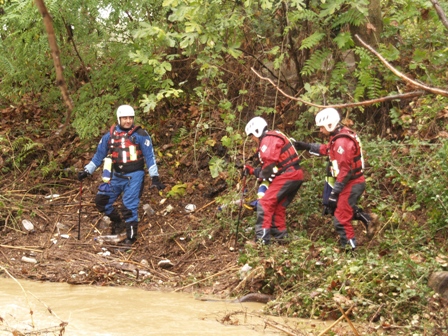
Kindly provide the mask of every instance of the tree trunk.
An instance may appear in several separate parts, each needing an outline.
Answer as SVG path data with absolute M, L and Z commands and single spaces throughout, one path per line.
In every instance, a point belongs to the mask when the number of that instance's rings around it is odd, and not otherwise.
M 55 35 L 53 26 L 52 19 L 47 9 L 43 0 L 35 0 L 36 5 L 43 18 L 44 25 L 47 32 L 48 39 L 55 68 L 56 74 L 56 83 L 59 87 L 65 103 L 68 109 L 65 118 L 65 122 L 63 126 L 59 131 L 59 134 L 62 134 L 65 130 L 70 120 L 71 114 L 73 110 L 73 103 L 67 89 L 67 86 L 63 74 L 63 68 L 60 59 L 60 53 L 58 48 L 57 41 Z
M 368 44 L 374 47 L 378 46 L 380 42 L 380 37 L 383 30 L 383 24 L 381 8 L 381 0 L 371 0 L 369 5 L 367 22 L 359 26 L 350 26 L 350 31 L 353 36 L 358 35 Z M 359 43 L 355 38 L 355 43 L 359 45 Z

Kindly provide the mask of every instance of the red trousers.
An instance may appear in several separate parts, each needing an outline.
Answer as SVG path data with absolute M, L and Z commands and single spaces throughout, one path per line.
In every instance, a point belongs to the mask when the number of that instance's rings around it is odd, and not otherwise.
M 343 247 L 348 243 L 348 241 L 355 238 L 355 233 L 352 224 L 356 206 L 366 187 L 364 177 L 362 177 L 348 182 L 340 194 L 338 199 L 337 206 L 334 213 L 334 226 L 340 237 L 340 242 Z
M 270 185 L 265 194 L 258 202 L 257 207 L 257 219 L 255 227 L 256 241 L 261 240 L 265 243 L 270 243 L 271 233 L 274 238 L 279 239 L 286 238 L 287 234 L 286 221 L 286 207 L 290 204 L 297 193 L 303 181 L 303 171 L 292 167 L 284 173 L 276 177 Z

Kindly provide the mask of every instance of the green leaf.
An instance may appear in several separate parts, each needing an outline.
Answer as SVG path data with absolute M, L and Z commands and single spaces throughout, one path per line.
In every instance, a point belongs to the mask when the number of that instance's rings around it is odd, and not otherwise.
M 213 178 L 217 178 L 219 175 L 219 173 L 225 170 L 226 164 L 225 160 L 215 156 L 211 158 L 209 162 L 209 168 L 211 175 Z

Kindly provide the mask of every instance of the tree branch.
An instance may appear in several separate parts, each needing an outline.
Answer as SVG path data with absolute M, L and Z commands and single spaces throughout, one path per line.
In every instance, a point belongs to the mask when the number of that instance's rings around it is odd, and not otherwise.
M 436 88 L 433 88 L 415 81 L 406 76 L 393 67 L 384 57 L 377 52 L 370 46 L 367 44 L 356 34 L 355 36 L 363 46 L 371 52 L 390 70 L 397 76 L 404 81 L 412 86 L 419 88 L 432 93 L 448 97 L 448 91 Z
M 262 76 L 258 73 L 252 67 L 251 69 L 260 79 L 268 81 L 272 85 L 283 95 L 288 98 L 292 100 L 298 101 L 306 105 L 321 108 L 331 107 L 336 108 L 350 108 L 360 106 L 366 106 L 382 102 L 393 100 L 397 100 L 416 97 L 417 96 L 421 96 L 426 93 L 423 91 L 416 91 L 403 94 L 394 95 L 375 99 L 360 102 L 343 104 L 326 105 L 322 105 L 309 102 L 304 100 L 287 94 L 281 89 L 269 78 Z
M 446 16 L 443 10 L 437 0 L 430 0 L 433 5 L 435 10 L 437 13 L 439 17 L 439 18 L 447 29 L 448 29 L 448 21 Z
M 65 116 L 65 122 L 63 126 L 59 131 L 60 135 L 64 132 L 70 120 L 71 114 L 73 110 L 73 103 L 69 95 L 66 83 L 63 74 L 63 68 L 60 59 L 60 54 L 57 43 L 52 22 L 52 19 L 47 9 L 43 0 L 35 0 L 36 5 L 43 18 L 43 22 L 46 29 L 50 47 L 56 73 L 56 83 L 59 87 L 64 101 L 68 108 L 67 112 Z

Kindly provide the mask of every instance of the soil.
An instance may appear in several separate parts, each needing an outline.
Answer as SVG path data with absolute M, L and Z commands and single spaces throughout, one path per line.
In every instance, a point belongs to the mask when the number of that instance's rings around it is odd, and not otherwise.
M 51 118 L 38 108 L 34 99 L 23 99 L 22 105 L 3 109 L 0 134 L 9 140 L 10 148 L 6 145 L 0 160 L 1 167 L 16 167 L 2 174 L 0 217 L 0 266 L 16 278 L 76 284 L 90 284 L 106 286 L 131 285 L 150 290 L 192 291 L 229 299 L 259 290 L 262 283 L 255 281 L 241 289 L 238 270 L 243 266 L 238 261 L 240 251 L 244 251 L 243 241 L 254 237 L 243 237 L 248 218 L 255 215 L 243 206 L 240 216 L 239 245 L 235 246 L 234 222 L 238 216 L 237 209 L 232 215 L 233 222 L 223 227 L 216 218 L 219 212 L 216 197 L 227 194 L 240 185 L 228 186 L 226 173 L 222 172 L 218 178 L 212 178 L 209 168 L 210 153 L 200 148 L 194 148 L 194 131 L 175 142 L 176 134 L 182 134 L 181 129 L 192 123 L 187 121 L 200 118 L 200 114 L 193 108 L 182 107 L 168 118 L 162 111 L 146 117 L 139 123 L 160 126 L 150 132 L 154 142 L 160 176 L 167 189 L 160 192 L 150 188 L 150 180 L 146 179 L 139 210 L 140 219 L 138 240 L 129 250 L 116 243 L 98 241 L 97 236 L 110 235 L 110 228 L 96 209 L 94 199 L 101 180 L 100 169 L 81 183 L 76 178 L 76 171 L 82 169 L 91 159 L 96 149 L 96 140 L 83 141 L 71 130 L 58 134 L 60 130 L 44 131 L 44 124 Z M 18 164 L 19 151 L 14 145 L 25 136 L 38 146 Z M 57 173 L 43 179 L 38 162 L 44 159 L 56 162 L 63 168 Z M 205 136 L 216 145 L 211 147 L 214 155 L 230 159 L 218 140 L 224 135 L 216 131 Z M 317 224 L 308 226 L 315 229 L 309 235 L 329 235 L 328 230 L 316 233 Z M 21 223 L 27 219 L 35 228 L 28 232 Z M 173 192 L 180 184 L 185 194 L 180 198 Z M 147 215 L 143 210 L 143 205 L 149 205 L 155 212 Z M 187 213 L 185 206 L 192 203 L 197 209 Z M 238 154 L 231 159 L 242 162 L 244 155 Z M 288 224 L 293 231 L 299 224 L 293 221 Z M 252 149 L 246 145 L 246 158 Z M 121 199 L 116 204 L 120 211 Z M 364 234 L 359 234 L 361 245 Z M 14 156 L 16 161 L 7 160 Z
M 212 228 L 219 209 L 214 197 L 228 193 L 225 174 L 215 179 L 211 177 L 208 165 L 210 154 L 200 150 L 194 151 L 191 144 L 194 134 L 175 144 L 171 141 L 174 135 L 188 123 L 181 118 L 195 118 L 194 111 L 172 116 L 170 120 L 154 114 L 141 122 L 149 124 L 158 122 L 159 128 L 151 132 L 157 157 L 160 177 L 167 188 L 161 192 L 150 188 L 150 180 L 146 179 L 139 210 L 140 219 L 138 240 L 129 250 L 116 243 L 100 242 L 96 237 L 110 234 L 110 227 L 103 222 L 103 217 L 96 209 L 94 201 L 98 186 L 101 182 L 101 173 L 98 169 L 92 177 L 80 182 L 76 178 L 76 172 L 89 162 L 95 151 L 97 140 L 83 141 L 72 131 L 68 130 L 62 135 L 58 135 L 58 131 L 44 132 L 43 122 L 47 119 L 31 98 L 20 106 L 2 109 L 1 134 L 10 141 L 10 151 L 4 151 L 0 157 L 0 166 L 17 168 L 3 171 L 2 176 L 0 216 L 0 266 L 15 278 L 75 284 L 89 284 L 106 286 L 131 285 L 150 290 L 192 291 L 229 298 L 239 282 L 238 248 L 234 246 L 235 237 L 228 229 Z M 34 143 L 40 144 L 21 163 L 14 166 L 10 159 L 12 155 L 18 156 L 14 144 L 25 135 Z M 59 174 L 42 177 L 42 167 L 37 168 L 39 160 L 44 159 L 56 161 L 62 168 Z M 181 197 L 170 194 L 180 183 L 186 194 Z M 21 223 L 27 219 L 35 228 L 28 232 Z M 148 203 L 155 212 L 151 214 L 145 214 L 142 207 Z M 217 155 L 225 155 L 225 151 L 219 146 L 214 146 Z M 193 204 L 197 209 L 190 213 L 184 208 L 188 204 Z M 251 211 L 244 209 L 241 218 L 252 215 Z M 120 198 L 116 204 L 120 211 L 121 203 Z
M 144 120 L 145 124 L 159 123 L 159 128 L 151 132 L 155 147 L 160 177 L 167 188 L 160 192 L 150 188 L 150 180 L 146 179 L 139 209 L 140 218 L 138 239 L 130 249 L 117 243 L 102 241 L 97 236 L 109 235 L 111 230 L 95 206 L 94 201 L 101 178 L 100 169 L 81 183 L 76 179 L 77 171 L 90 161 L 96 149 L 97 140 L 83 141 L 71 130 L 58 135 L 58 131 L 45 132 L 35 125 L 46 120 L 39 109 L 33 108 L 33 102 L 23 102 L 24 106 L 5 108 L 2 112 L 0 135 L 8 139 L 10 147 L 5 146 L 0 158 L 0 166 L 9 168 L 3 169 L 0 195 L 0 276 L 39 281 L 64 282 L 75 285 L 134 286 L 146 290 L 177 291 L 193 292 L 201 297 L 230 300 L 251 293 L 257 293 L 263 285 L 263 278 L 255 278 L 242 284 L 239 271 L 243 266 L 238 259 L 247 246 L 243 241 L 254 238 L 245 232 L 250 218 L 254 216 L 253 211 L 243 207 L 240 216 L 239 244 L 235 245 L 235 223 L 239 213 L 235 210 L 225 225 L 218 219 L 220 211 L 217 197 L 239 190 L 240 184 L 229 186 L 227 172 L 221 172 L 219 178 L 212 178 L 209 168 L 210 156 L 215 155 L 230 160 L 224 149 L 218 145 L 212 146 L 213 154 L 192 145 L 196 138 L 193 132 L 176 142 L 172 141 L 188 123 L 187 119 L 201 118 L 191 110 L 163 119 L 161 115 L 152 115 L 150 119 Z M 14 145 L 25 135 L 35 144 L 40 144 L 19 162 L 19 149 Z M 44 178 L 38 163 L 44 160 L 58 162 L 59 171 Z M 320 233 L 309 218 L 310 236 L 337 234 L 324 229 Z M 209 140 L 218 144 L 223 133 L 206 134 Z M 297 220 L 288 222 L 290 230 L 302 229 Z M 33 230 L 27 231 L 23 224 L 24 219 L 33 224 Z M 150 205 L 154 213 L 144 213 L 144 205 Z M 243 162 L 243 154 L 231 157 L 237 162 Z M 190 204 L 195 205 L 195 211 L 187 212 L 185 207 Z M 186 194 L 177 198 L 175 191 L 180 189 Z M 361 246 L 364 234 L 359 234 Z M 116 204 L 121 210 L 121 199 Z M 246 156 L 251 149 L 246 148 Z

